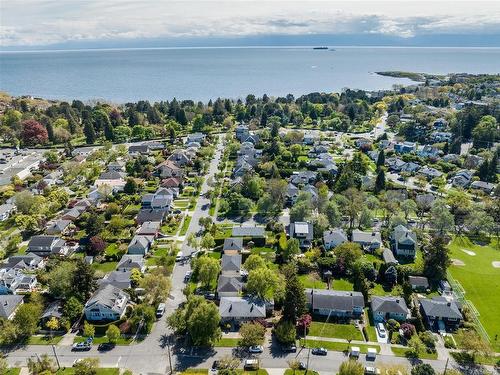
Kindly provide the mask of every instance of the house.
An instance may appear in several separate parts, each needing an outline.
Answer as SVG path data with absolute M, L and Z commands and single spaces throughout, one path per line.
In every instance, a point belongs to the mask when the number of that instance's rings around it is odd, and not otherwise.
M 408 276 L 408 281 L 411 286 L 413 290 L 418 291 L 425 292 L 429 287 L 429 283 L 427 278 L 422 276 Z
M 27 273 L 23 270 L 11 268 L 11 269 L 2 268 L 0 271 L 0 295 L 9 294 L 17 294 L 29 292 L 33 291 L 36 287 L 37 283 L 36 275 Z
M 149 145 L 145 144 L 141 144 L 137 145 L 133 145 L 129 146 L 128 151 L 129 155 L 135 156 L 138 155 L 145 155 L 149 153 L 150 151 Z
M 106 186 L 114 193 L 122 191 L 126 183 L 125 178 L 125 173 L 121 172 L 112 171 L 108 171 L 101 174 L 98 179 L 94 183 L 94 188 L 98 188 L 102 186 Z
M 453 291 L 451 286 L 448 282 L 447 280 L 441 280 L 438 285 L 438 290 L 442 297 L 452 298 L 453 296 Z
M 443 332 L 448 331 L 455 331 L 459 326 L 463 319 L 463 317 L 458 304 L 456 301 L 449 301 L 442 297 L 435 297 L 432 299 L 419 299 L 421 314 L 430 330 Z
M 418 148 L 417 155 L 424 158 L 428 157 L 429 158 L 438 158 L 440 153 L 440 150 L 430 145 L 425 145 L 423 146 Z
M 345 242 L 349 242 L 347 236 L 343 230 L 339 228 L 336 228 L 336 229 L 324 231 L 323 236 L 323 240 L 324 246 L 326 250 L 330 250 L 341 244 Z
M 182 181 L 180 178 L 174 177 L 168 177 L 170 178 L 163 179 L 161 183 L 161 187 L 168 188 L 180 188 L 182 185 Z
M 125 163 L 122 161 L 113 161 L 115 162 L 110 162 L 107 166 L 107 170 L 111 172 L 124 172 L 125 170 Z
M 314 315 L 331 316 L 341 318 L 357 319 L 362 315 L 365 304 L 363 294 L 359 292 L 330 290 L 305 289 L 306 301 L 308 307 Z
M 154 236 L 136 235 L 132 238 L 132 239 L 128 246 L 127 253 L 133 255 L 139 255 L 143 256 L 147 254 L 149 251 L 150 247 L 154 240 Z
M 384 248 L 382 254 L 383 259 L 385 264 L 388 265 L 395 265 L 399 264 L 399 263 L 394 256 L 393 252 L 389 249 L 388 248 Z
M 158 235 L 160 230 L 161 224 L 160 222 L 147 221 L 147 222 L 142 223 L 142 224 L 138 229 L 136 232 L 136 235 L 147 236 L 151 236 L 155 239 Z
M 6 220 L 15 212 L 16 206 L 13 204 L 6 204 L 8 203 L 0 205 L 0 222 L 2 222 Z
M 160 209 L 142 208 L 137 215 L 136 219 L 137 225 L 141 225 L 146 222 L 158 222 L 162 223 L 165 217 L 168 213 L 168 209 Z
M 71 208 L 66 210 L 65 211 L 60 218 L 63 220 L 67 220 L 74 221 L 78 219 L 83 212 L 84 211 L 81 211 L 76 208 Z
M 132 270 L 122 270 L 120 271 L 113 271 L 98 281 L 100 285 L 104 285 L 109 284 L 117 288 L 122 289 L 126 289 L 131 288 L 132 284 L 131 283 L 131 278 Z
M 249 130 L 247 125 L 246 125 L 241 124 L 236 127 L 236 137 L 240 142 L 249 135 Z
M 313 234 L 313 227 L 312 223 L 306 222 L 293 222 L 295 223 L 290 223 L 289 228 L 289 237 L 294 238 L 298 240 L 301 248 L 304 249 L 308 248 L 312 245 L 312 241 L 314 237 Z
M 117 271 L 130 271 L 133 269 L 137 269 L 142 272 L 144 272 L 146 267 L 145 262 L 145 261 L 142 255 L 132 254 L 124 254 L 118 263 L 117 267 Z
M 313 145 L 318 141 L 319 137 L 317 134 L 310 132 L 306 132 L 304 135 L 303 141 L 304 145 Z
M 170 209 L 170 207 L 174 198 L 173 192 L 166 188 L 160 188 L 154 193 L 150 193 L 143 195 L 141 203 L 143 208 L 158 209 L 166 209 L 168 212 Z
M 398 158 L 394 157 L 390 158 L 387 158 L 385 164 L 387 165 L 389 170 L 392 171 L 398 172 L 401 171 L 401 170 L 406 163 L 402 160 Z
M 191 156 L 184 150 L 175 150 L 167 159 L 167 160 L 172 162 L 181 168 L 189 164 L 191 164 Z
M 64 240 L 56 236 L 42 235 L 37 235 L 32 237 L 28 244 L 27 253 L 33 253 L 42 257 L 50 255 L 67 255 L 68 249 Z
M 254 320 L 266 318 L 267 313 L 266 303 L 262 300 L 249 297 L 221 297 L 219 305 L 219 311 L 221 318 L 221 323 L 232 323 L 239 324 Z
M 186 141 L 186 143 L 196 142 L 201 144 L 202 143 L 205 141 L 206 137 L 206 135 L 202 133 L 198 132 L 190 134 L 188 134 Z
M 233 177 L 241 177 L 250 172 L 254 170 L 253 169 L 252 165 L 248 162 L 246 158 L 238 158 L 237 162 L 233 171 Z
M 464 165 L 463 163 L 464 168 L 472 169 L 476 169 L 484 162 L 484 158 L 477 155 L 472 154 L 468 154 L 464 161 Z
M 290 178 L 290 182 L 295 185 L 300 185 L 300 184 L 304 185 L 308 184 L 313 183 L 316 181 L 317 177 L 317 173 L 313 171 L 299 171 L 297 172 L 293 172 L 291 177 Z
M 436 129 L 444 129 L 448 126 L 448 122 L 444 119 L 443 118 L 439 118 L 434 121 L 433 126 Z
M 232 229 L 232 236 L 235 237 L 260 238 L 265 238 L 265 228 L 261 226 L 234 226 Z
M 226 238 L 224 241 L 223 247 L 223 251 L 225 254 L 238 253 L 242 251 L 243 249 L 243 238 Z
M 380 232 L 373 231 L 371 232 L 366 232 L 356 229 L 352 231 L 351 241 L 360 245 L 364 249 L 368 251 L 374 251 L 382 246 L 382 241 Z
M 372 315 L 374 322 L 383 322 L 392 319 L 402 322 L 406 321 L 410 317 L 410 313 L 404 300 L 402 297 L 395 297 L 389 296 L 383 297 L 373 296 L 371 302 L 371 307 Z
M 471 183 L 471 188 L 475 190 L 480 190 L 487 194 L 491 194 L 495 188 L 496 186 L 495 184 L 482 181 L 475 181 Z
M 430 134 L 430 138 L 432 141 L 437 143 L 442 142 L 447 142 L 451 141 L 453 134 L 450 132 L 435 131 Z
M 404 172 L 412 174 L 419 170 L 421 167 L 418 163 L 412 162 L 407 162 L 400 168 L 400 172 Z
M 31 253 L 29 254 L 13 256 L 9 257 L 5 263 L 0 263 L 0 269 L 14 269 L 34 271 L 43 268 L 45 263 L 43 258 L 35 254 Z
M 121 319 L 125 313 L 127 305 L 131 297 L 125 292 L 120 289 L 109 284 L 100 287 L 87 302 L 84 307 L 84 315 L 88 321 L 115 321 Z
M 49 304 L 42 314 L 41 318 L 42 326 L 45 326 L 46 323 L 53 318 L 55 318 L 59 321 L 63 316 L 63 309 L 61 301 L 56 301 Z
M 173 177 L 182 178 L 184 174 L 184 173 L 183 169 L 179 168 L 174 162 L 170 160 L 166 160 L 158 165 L 157 170 L 160 178 L 166 178 Z
M 416 254 L 417 246 L 417 239 L 416 234 L 401 224 L 395 227 L 391 236 L 391 243 L 392 249 L 397 256 L 409 257 L 414 258 Z
M 242 257 L 240 254 L 223 254 L 221 261 L 221 271 L 222 275 L 229 276 L 240 276 L 241 269 Z
M 397 143 L 394 145 L 394 151 L 397 153 L 403 154 L 407 153 L 411 153 L 415 152 L 416 148 L 416 143 L 407 141 L 403 142 Z
M 219 298 L 228 297 L 236 297 L 240 295 L 242 291 L 244 284 L 241 277 L 230 275 L 220 275 L 218 281 L 217 290 L 217 294 Z
M 48 224 L 45 231 L 48 235 L 60 235 L 67 234 L 72 226 L 72 221 L 70 220 L 55 220 L 57 221 L 49 222 Z
M 358 138 L 360 139 L 356 139 L 355 144 L 357 148 L 365 150 L 370 149 L 372 145 L 372 141 L 370 139 L 362 138 Z
M 432 179 L 441 177 L 443 174 L 443 173 L 434 168 L 426 166 L 423 166 L 417 173 L 423 176 L 429 180 L 433 180 Z
M 300 191 L 298 187 L 291 183 L 289 183 L 287 187 L 286 196 L 286 200 L 289 205 L 290 203 L 290 205 L 295 203 L 299 195 L 299 191 Z
M 0 317 L 8 320 L 12 320 L 18 307 L 23 303 L 23 297 L 19 295 L 0 295 Z
M 451 182 L 452 186 L 462 188 L 466 188 L 471 183 L 474 173 L 473 171 L 465 169 L 464 169 L 455 173 L 455 175 L 451 178 Z

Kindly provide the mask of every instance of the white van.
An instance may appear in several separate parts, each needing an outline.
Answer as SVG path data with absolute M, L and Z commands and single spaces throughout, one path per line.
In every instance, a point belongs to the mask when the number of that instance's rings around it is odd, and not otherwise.
M 366 356 L 366 360 L 369 361 L 375 361 L 377 356 L 377 350 L 374 348 L 368 348 Z
M 157 318 L 161 318 L 163 315 L 165 311 L 166 306 L 165 303 L 160 303 L 156 311 L 156 316 Z
M 179 251 L 176 256 L 175 261 L 178 262 L 182 260 L 183 258 L 183 252 L 181 251 Z
M 355 346 L 353 346 L 350 351 L 349 356 L 356 359 L 360 356 L 360 348 Z
M 257 359 L 246 359 L 244 363 L 244 370 L 258 370 L 260 366 L 259 365 L 259 360 Z
M 384 326 L 383 323 L 377 323 L 377 328 L 379 335 L 381 338 L 385 338 L 386 336 L 386 331 Z

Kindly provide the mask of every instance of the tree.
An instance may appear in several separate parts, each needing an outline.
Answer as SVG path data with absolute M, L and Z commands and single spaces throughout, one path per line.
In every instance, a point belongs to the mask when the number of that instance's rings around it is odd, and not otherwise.
M 25 303 L 18 307 L 14 316 L 13 321 L 17 328 L 18 335 L 23 338 L 28 337 L 36 333 L 38 328 L 38 323 L 42 314 L 43 310 L 43 305 L 36 303 Z
M 307 311 L 304 287 L 298 278 L 296 266 L 292 263 L 287 265 L 283 266 L 282 272 L 286 280 L 285 291 L 285 296 L 283 304 L 283 320 L 296 324 L 297 319 Z
M 200 244 L 201 248 L 208 250 L 207 251 L 215 247 L 215 241 L 213 237 L 210 233 L 206 233 L 202 238 L 200 242 Z
M 127 178 L 126 182 L 123 189 L 124 193 L 131 195 L 136 194 L 138 190 L 138 185 L 135 179 L 130 177 L 131 178 Z
M 203 297 L 197 296 L 192 296 L 188 301 L 184 315 L 185 315 L 185 323 L 187 331 L 194 345 L 212 345 L 221 335 L 220 326 L 220 316 L 217 306 L 211 302 L 206 301 Z
M 411 375 L 434 375 L 436 374 L 434 370 L 431 365 L 423 363 L 420 363 L 418 364 L 412 368 L 411 373 Z
M 83 358 L 83 359 L 77 362 L 74 366 L 75 371 L 74 374 L 77 375 L 96 375 L 99 367 L 99 359 L 97 358 Z
M 358 190 L 354 188 L 349 188 L 343 192 L 342 197 L 345 198 L 343 202 L 345 204 L 342 206 L 343 213 L 349 217 L 349 228 L 353 229 L 355 221 L 358 218 L 364 204 L 364 194 Z
M 94 337 L 95 333 L 95 327 L 91 324 L 86 321 L 84 322 L 83 335 L 83 336 L 88 337 Z
M 335 201 L 330 201 L 325 205 L 324 210 L 324 212 L 328 219 L 328 221 L 331 227 L 338 227 L 341 223 L 341 215 L 338 206 Z
M 204 287 L 208 288 L 212 283 L 216 281 L 217 277 L 220 272 L 220 264 L 218 260 L 214 258 L 207 256 L 202 256 L 196 260 L 195 265 L 195 271 L 198 275 L 198 278 Z
M 45 374 L 46 375 L 50 374 L 55 373 L 57 369 L 53 360 L 46 354 L 42 354 L 40 357 L 34 358 L 30 357 L 27 362 L 28 368 L 31 375 L 41 375 Z
M 45 325 L 49 330 L 54 331 L 60 328 L 60 324 L 59 320 L 55 317 L 53 317 L 47 321 Z
M 144 303 L 142 303 L 135 306 L 130 317 L 129 322 L 131 323 L 133 332 L 140 333 L 150 333 L 154 322 L 156 321 L 155 311 L 154 307 Z
M 379 169 L 385 165 L 385 154 L 384 150 L 380 150 L 382 151 L 379 151 L 376 163 L 377 168 Z
M 300 244 L 298 240 L 294 238 L 292 238 L 287 241 L 285 249 L 282 249 L 282 254 L 281 254 L 283 261 L 287 262 L 293 259 L 296 255 L 300 254 Z
M 71 296 L 64 304 L 63 309 L 63 313 L 66 318 L 71 322 L 73 322 L 77 320 L 81 315 L 83 310 L 83 306 L 77 298 L 73 296 Z
M 250 272 L 250 271 L 262 268 L 266 265 L 265 261 L 260 255 L 256 254 L 250 254 L 243 265 L 244 269 Z
M 288 344 L 295 343 L 296 339 L 296 328 L 295 324 L 289 321 L 280 320 L 275 327 L 273 331 L 278 341 L 283 344 Z
M 488 343 L 481 338 L 474 330 L 470 330 L 465 334 L 461 334 L 461 347 L 465 353 L 470 354 L 473 361 L 475 361 L 477 355 L 481 355 L 486 356 L 491 353 L 491 349 Z
M 94 277 L 95 271 L 91 266 L 80 259 L 76 261 L 76 267 L 73 276 L 71 284 L 72 295 L 76 297 L 81 301 L 87 301 L 91 296 L 94 291 L 97 287 L 97 283 Z
M 397 276 L 398 274 L 396 268 L 393 266 L 389 266 L 385 272 L 384 274 L 384 278 L 387 284 L 391 285 L 391 286 L 397 283 Z
M 167 277 L 160 274 L 154 274 L 150 273 L 150 274 L 145 275 L 141 282 L 141 286 L 145 291 L 145 299 L 148 303 L 152 304 L 156 304 L 165 301 L 168 297 L 170 293 L 171 289 L 171 280 Z
M 451 260 L 449 254 L 449 250 L 447 246 L 446 240 L 441 236 L 435 236 L 429 243 L 424 254 L 424 268 L 423 272 L 425 276 L 432 280 L 442 280 L 446 278 L 446 273 L 447 269 L 451 264 Z
M 252 323 L 244 323 L 240 328 L 239 333 L 241 337 L 239 341 L 239 345 L 243 347 L 248 347 L 258 345 L 262 345 L 264 341 L 266 329 L 262 324 L 256 323 Z
M 436 200 L 431 210 L 432 227 L 441 235 L 443 235 L 448 231 L 452 229 L 454 224 L 454 220 L 453 216 L 450 212 L 443 200 Z
M 359 245 L 355 243 L 351 242 L 346 242 L 339 245 L 334 248 L 334 253 L 336 257 L 336 264 L 337 272 L 341 274 L 348 272 L 352 272 L 354 264 L 362 255 L 362 252 Z
M 96 236 L 91 237 L 89 241 L 88 254 L 91 255 L 95 256 L 103 254 L 105 249 L 106 249 L 106 243 L 101 237 L 96 235 Z
M 83 131 L 86 138 L 86 143 L 89 144 L 94 144 L 97 138 L 94 127 L 91 120 L 90 119 L 86 119 L 85 121 L 84 119 L 84 126 Z
M 30 146 L 42 145 L 48 142 L 48 135 L 47 131 L 45 127 L 35 120 L 26 120 L 22 122 L 22 126 L 21 137 L 25 146 Z
M 376 177 L 375 184 L 374 192 L 377 193 L 378 193 L 381 191 L 385 190 L 386 186 L 385 175 L 385 173 L 383 169 L 379 169 Z
M 86 232 L 89 237 L 91 237 L 100 234 L 104 229 L 104 216 L 96 213 L 95 212 L 91 212 L 86 221 Z
M 411 356 L 417 358 L 418 358 L 423 351 L 425 351 L 425 347 L 418 337 L 414 335 L 408 342 L 409 351 Z
M 247 292 L 263 299 L 269 299 L 274 298 L 275 300 L 279 300 L 283 297 L 284 287 L 284 282 L 281 276 L 276 273 L 276 272 L 265 267 L 261 267 L 250 271 L 248 275 L 248 279 L 246 287 Z
M 483 116 L 478 124 L 472 132 L 472 135 L 474 143 L 474 147 L 479 148 L 488 148 L 495 142 L 500 138 L 500 132 L 495 117 L 488 115 L 487 116 Z
M 106 335 L 110 343 L 116 344 L 121 335 L 120 329 L 115 325 L 113 324 L 111 324 L 106 331 Z
M 417 211 L 417 205 L 413 199 L 407 199 L 403 201 L 400 206 L 402 211 L 403 211 L 405 220 L 407 221 L 409 217 L 410 214 Z
M 357 361 L 353 360 L 350 359 L 342 363 L 339 369 L 338 375 L 364 375 L 364 368 L 363 364 Z

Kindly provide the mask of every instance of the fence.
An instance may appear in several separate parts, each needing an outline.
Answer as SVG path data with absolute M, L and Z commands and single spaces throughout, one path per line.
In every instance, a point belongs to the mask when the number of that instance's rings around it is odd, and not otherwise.
M 462 305 L 467 307 L 470 313 L 470 317 L 471 317 L 475 325 L 478 332 L 486 341 L 490 342 L 490 338 L 479 319 L 480 313 L 471 301 L 466 299 L 465 294 L 466 294 L 465 290 L 459 282 L 453 278 L 450 272 L 447 272 L 447 278 L 449 283 L 453 290 L 453 293 L 456 298 Z

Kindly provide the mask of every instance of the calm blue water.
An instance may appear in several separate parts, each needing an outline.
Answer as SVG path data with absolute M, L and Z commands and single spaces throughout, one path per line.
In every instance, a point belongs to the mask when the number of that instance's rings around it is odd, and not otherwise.
M 474 48 L 380 48 L 340 47 L 333 51 L 305 48 L 233 48 L 197 49 L 89 50 L 85 51 L 0 53 L 0 90 L 16 95 L 30 95 L 58 99 L 104 99 L 118 102 L 135 101 L 140 99 L 157 100 L 173 98 L 203 100 L 219 97 L 239 98 L 251 93 L 258 95 L 266 94 L 276 96 L 291 93 L 297 95 L 317 91 L 338 91 L 345 87 L 365 89 L 369 90 L 390 88 L 394 83 L 406 83 L 410 81 L 378 76 L 371 72 L 385 70 L 401 70 L 434 73 L 466 72 L 473 73 L 500 73 L 500 49 Z

